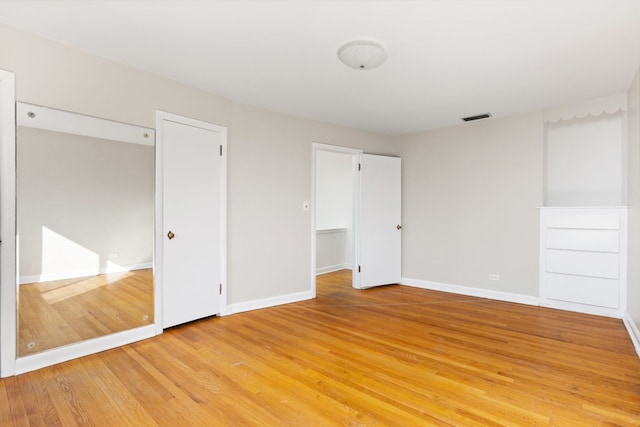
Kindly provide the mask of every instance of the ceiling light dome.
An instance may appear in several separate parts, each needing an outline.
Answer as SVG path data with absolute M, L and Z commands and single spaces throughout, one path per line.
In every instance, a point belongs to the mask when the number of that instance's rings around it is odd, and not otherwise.
M 346 65 L 352 68 L 360 70 L 366 70 L 374 68 L 385 62 L 387 58 L 387 54 L 380 44 L 372 41 L 364 40 L 357 40 L 345 44 L 338 50 L 337 54 L 340 60 Z

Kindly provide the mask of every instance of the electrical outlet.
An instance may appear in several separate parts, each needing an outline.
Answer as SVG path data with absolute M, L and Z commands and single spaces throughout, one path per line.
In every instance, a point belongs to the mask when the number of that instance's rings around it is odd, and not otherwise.
M 118 259 L 119 254 L 116 252 L 112 253 L 109 253 L 109 259 Z
M 489 274 L 488 279 L 492 281 L 499 281 L 500 279 L 500 278 L 499 274 Z

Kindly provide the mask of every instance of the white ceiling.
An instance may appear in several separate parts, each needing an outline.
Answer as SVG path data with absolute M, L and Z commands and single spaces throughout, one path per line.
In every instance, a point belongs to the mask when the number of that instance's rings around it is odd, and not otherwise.
M 302 117 L 388 134 L 403 134 L 460 123 L 460 117 L 491 112 L 495 118 L 627 91 L 640 62 L 640 0 L 364 1 L 154 1 L 150 0 L 72 1 L 1 1 L 0 22 L 128 65 L 173 79 L 230 99 Z M 360 37 L 380 42 L 388 52 L 388 61 L 377 69 L 361 71 L 348 68 L 337 60 L 337 49 L 344 43 Z

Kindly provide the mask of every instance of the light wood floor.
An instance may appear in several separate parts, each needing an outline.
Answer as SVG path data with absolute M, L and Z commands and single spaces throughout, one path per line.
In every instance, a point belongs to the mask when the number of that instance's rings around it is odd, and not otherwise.
M 81 341 L 153 323 L 153 273 L 151 269 L 145 269 L 119 273 L 104 274 L 95 276 L 19 285 L 18 302 L 18 337 L 17 348 L 19 357 Z
M 0 425 L 48 425 L 279 426 L 388 425 L 396 426 L 463 425 L 499 426 L 538 425 L 575 426 L 640 426 L 640 363 L 620 320 L 604 318 L 397 286 L 358 291 L 349 287 L 349 275 L 342 272 L 319 277 L 315 300 L 200 321 L 165 331 L 163 335 L 99 354 L 0 381 Z

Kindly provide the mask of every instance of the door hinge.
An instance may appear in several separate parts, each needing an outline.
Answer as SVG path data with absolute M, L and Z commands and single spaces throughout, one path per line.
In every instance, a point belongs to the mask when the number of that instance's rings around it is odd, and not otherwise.
M 358 273 L 362 272 L 361 271 L 361 267 L 362 266 L 358 265 Z
M 361 163 L 358 163 L 358 171 L 362 170 L 361 169 Z
M 219 293 L 221 296 L 222 292 L 222 284 L 220 284 L 219 287 Z
M 224 155 L 223 154 L 222 149 L 223 151 L 223 148 L 221 144 L 220 146 L 220 156 Z

